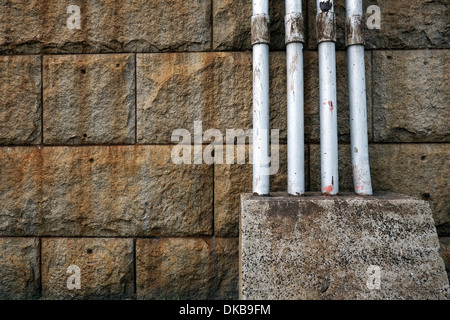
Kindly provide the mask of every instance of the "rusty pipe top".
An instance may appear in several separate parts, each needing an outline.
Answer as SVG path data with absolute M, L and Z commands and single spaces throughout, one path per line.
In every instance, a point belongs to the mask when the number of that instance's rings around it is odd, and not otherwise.
M 251 19 L 251 31 L 252 45 L 263 43 L 268 44 L 270 43 L 270 28 L 269 30 L 270 21 L 269 16 L 266 14 L 256 14 L 258 15 L 253 15 Z

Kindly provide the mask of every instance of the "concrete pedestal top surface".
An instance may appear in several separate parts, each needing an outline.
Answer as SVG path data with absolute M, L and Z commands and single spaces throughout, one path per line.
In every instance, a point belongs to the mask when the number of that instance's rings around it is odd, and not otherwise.
M 343 193 L 338 196 L 325 196 L 318 193 L 308 193 L 304 196 L 292 196 L 282 193 L 276 193 L 269 196 L 241 194 L 240 241 L 240 271 L 239 290 L 241 299 L 449 299 L 449 284 L 443 261 L 439 254 L 439 242 L 430 207 L 427 202 L 399 194 L 379 193 L 369 196 L 359 196 L 352 193 Z

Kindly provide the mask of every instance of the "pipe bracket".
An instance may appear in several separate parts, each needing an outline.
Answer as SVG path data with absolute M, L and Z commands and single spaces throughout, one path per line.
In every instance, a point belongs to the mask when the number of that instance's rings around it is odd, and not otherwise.
M 270 22 L 269 17 L 267 14 L 258 14 L 251 17 L 251 29 L 252 45 L 259 44 L 263 43 L 268 44 L 270 43 L 270 33 L 269 26 Z
M 304 43 L 304 23 L 303 16 L 301 12 L 291 12 L 285 16 L 285 43 L 287 44 L 295 42 L 299 42 Z
M 365 44 L 364 37 L 364 19 L 362 15 L 351 15 L 346 18 L 346 46 L 357 45 L 363 45 Z
M 316 15 L 316 20 L 317 42 L 318 43 L 329 41 L 336 42 L 336 28 L 335 13 L 330 11 L 322 11 Z

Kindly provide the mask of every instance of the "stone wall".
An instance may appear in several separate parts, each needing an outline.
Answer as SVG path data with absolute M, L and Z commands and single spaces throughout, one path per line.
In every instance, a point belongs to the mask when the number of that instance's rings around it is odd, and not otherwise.
M 122 1 L 0 0 L 0 259 L 0 299 L 23 299 L 111 298 L 118 299 L 232 299 L 238 296 L 238 253 L 239 193 L 251 191 L 251 164 L 174 164 L 171 159 L 173 130 L 181 128 L 194 132 L 194 121 L 202 121 L 203 129 L 251 129 L 252 77 L 250 31 L 251 0 L 132 0 Z M 450 206 L 450 105 L 450 31 L 448 6 L 444 0 L 412 0 L 407 3 L 393 0 L 365 0 L 363 6 L 378 5 L 381 10 L 381 29 L 366 30 L 367 95 L 371 165 L 374 190 L 404 193 L 430 202 L 441 241 L 442 255 L 449 268 Z M 313 0 L 303 2 L 306 25 L 305 62 L 305 125 L 307 190 L 318 191 L 320 186 L 320 165 L 317 49 L 314 30 L 315 8 Z M 280 170 L 272 179 L 272 191 L 286 190 L 286 88 L 284 40 L 284 1 L 272 0 L 271 5 L 271 127 L 280 130 Z M 336 0 L 338 29 L 337 60 L 341 190 L 352 190 L 349 138 L 346 54 L 344 44 L 344 0 Z M 81 289 L 67 289 L 68 267 L 77 265 L 81 272 Z M 77 13 L 71 5 L 80 7 L 80 29 L 75 28 Z

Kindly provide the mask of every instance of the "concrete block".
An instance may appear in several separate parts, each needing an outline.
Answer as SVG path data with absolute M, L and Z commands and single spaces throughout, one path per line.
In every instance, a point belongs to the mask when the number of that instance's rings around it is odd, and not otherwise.
M 426 202 L 402 195 L 386 193 L 368 197 L 360 197 L 350 193 L 330 198 L 316 193 L 311 193 L 304 197 L 290 197 L 285 194 L 275 194 L 266 198 L 243 193 L 241 200 L 240 271 L 240 298 L 245 299 L 449 299 L 450 288 L 443 261 L 439 254 L 439 243 L 430 207 Z

